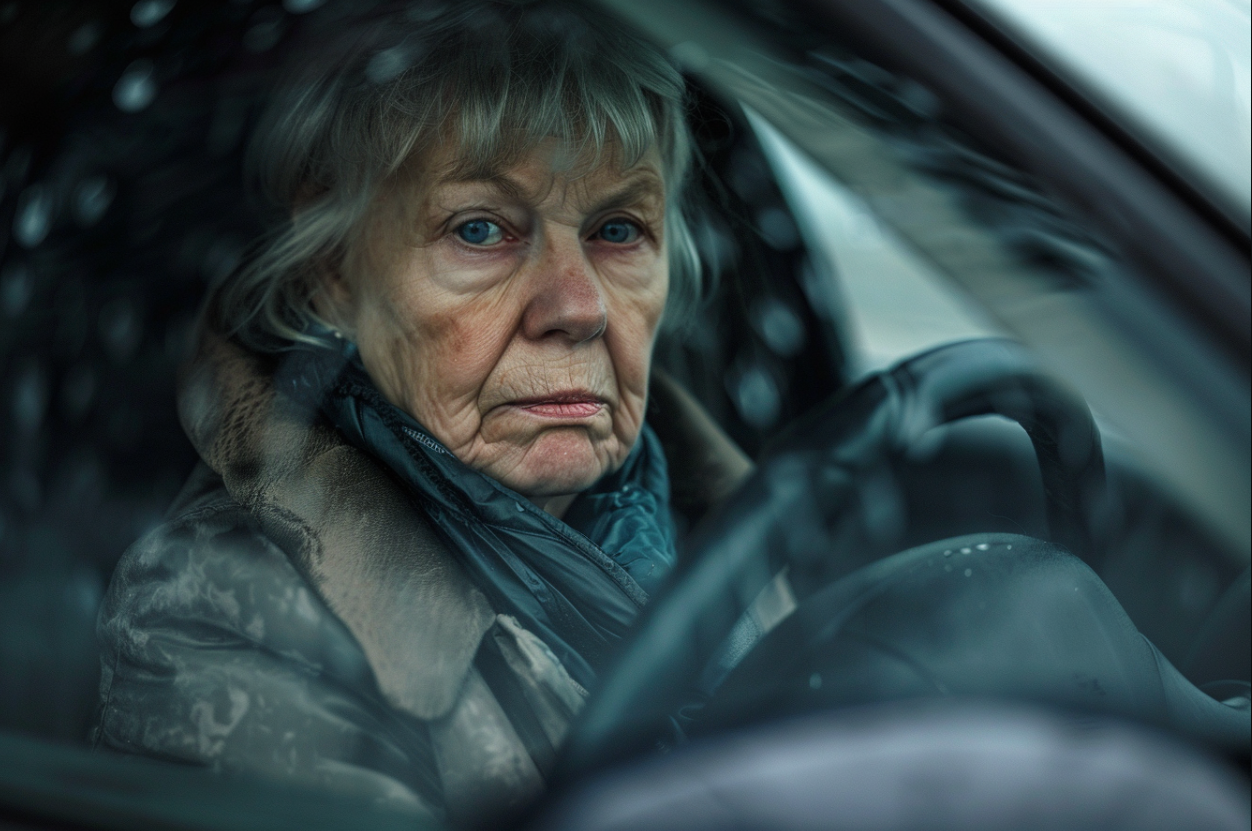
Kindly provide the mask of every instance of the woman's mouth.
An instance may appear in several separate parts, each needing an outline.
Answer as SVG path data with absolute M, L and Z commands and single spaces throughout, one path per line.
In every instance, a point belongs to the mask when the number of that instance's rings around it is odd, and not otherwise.
M 602 400 L 588 393 L 582 392 L 567 392 L 554 394 L 513 402 L 513 406 L 537 416 L 558 419 L 584 419 L 598 414 L 606 406 Z

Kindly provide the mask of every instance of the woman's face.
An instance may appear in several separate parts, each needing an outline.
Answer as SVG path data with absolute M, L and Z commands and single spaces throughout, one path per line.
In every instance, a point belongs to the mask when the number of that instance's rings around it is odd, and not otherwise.
M 450 154 L 435 154 L 416 183 L 392 186 L 376 203 L 362 240 L 328 288 L 333 315 L 357 342 L 366 370 L 389 401 L 411 414 L 460 459 L 559 516 L 575 495 L 621 464 L 634 445 L 644 418 L 652 346 L 668 293 L 668 263 L 664 237 L 665 187 L 655 152 L 627 171 L 610 162 L 574 178 L 554 166 L 557 146 L 543 144 L 514 167 L 487 179 L 456 178 Z

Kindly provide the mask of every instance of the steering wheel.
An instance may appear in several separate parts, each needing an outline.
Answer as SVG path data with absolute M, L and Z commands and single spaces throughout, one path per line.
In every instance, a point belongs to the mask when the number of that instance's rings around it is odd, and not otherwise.
M 1096 518 L 1104 490 L 1104 464 L 1098 433 L 1086 404 L 1040 371 L 1023 347 L 1008 340 L 987 339 L 940 346 L 872 376 L 824 405 L 793 428 L 769 454 L 746 484 L 698 531 L 689 562 L 645 613 L 633 640 L 592 697 L 565 746 L 556 777 L 598 767 L 649 748 L 668 733 L 669 716 L 679 709 L 746 609 L 784 564 L 803 594 L 831 584 L 866 564 L 856 547 L 854 504 L 862 478 L 935 426 L 977 415 L 998 414 L 1020 423 L 1033 442 L 1044 486 L 1051 540 L 1087 561 L 1100 549 Z M 1173 668 L 1168 684 L 1187 684 Z

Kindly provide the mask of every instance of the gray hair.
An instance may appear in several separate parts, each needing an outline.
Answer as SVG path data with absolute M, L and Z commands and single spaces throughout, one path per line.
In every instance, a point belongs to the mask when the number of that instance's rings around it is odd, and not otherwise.
M 249 156 L 256 182 L 281 213 L 276 226 L 245 264 L 211 290 L 209 309 L 216 325 L 252 348 L 269 352 L 297 341 L 315 342 L 309 324 L 323 324 L 312 303 L 322 273 L 342 263 L 380 186 L 410 161 L 449 141 L 458 147 L 463 173 L 487 175 L 506 169 L 547 138 L 557 138 L 571 158 L 598 164 L 610 150 L 624 169 L 634 165 L 654 146 L 659 152 L 667 189 L 666 240 L 670 258 L 671 288 L 666 320 L 679 319 L 700 293 L 700 262 L 689 227 L 685 191 L 693 151 L 684 115 L 684 80 L 658 50 L 598 21 L 550 3 L 517 5 L 495 2 L 461 2 L 447 5 L 413 4 L 400 11 L 376 11 L 329 47 L 323 43 L 270 106 L 257 131 Z

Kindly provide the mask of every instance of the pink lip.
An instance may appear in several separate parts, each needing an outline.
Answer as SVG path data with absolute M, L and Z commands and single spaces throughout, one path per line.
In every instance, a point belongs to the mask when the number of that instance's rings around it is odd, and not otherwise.
M 514 406 L 541 417 L 563 419 L 578 419 L 591 417 L 599 413 L 605 406 L 603 401 L 585 392 L 572 391 L 512 402 Z

